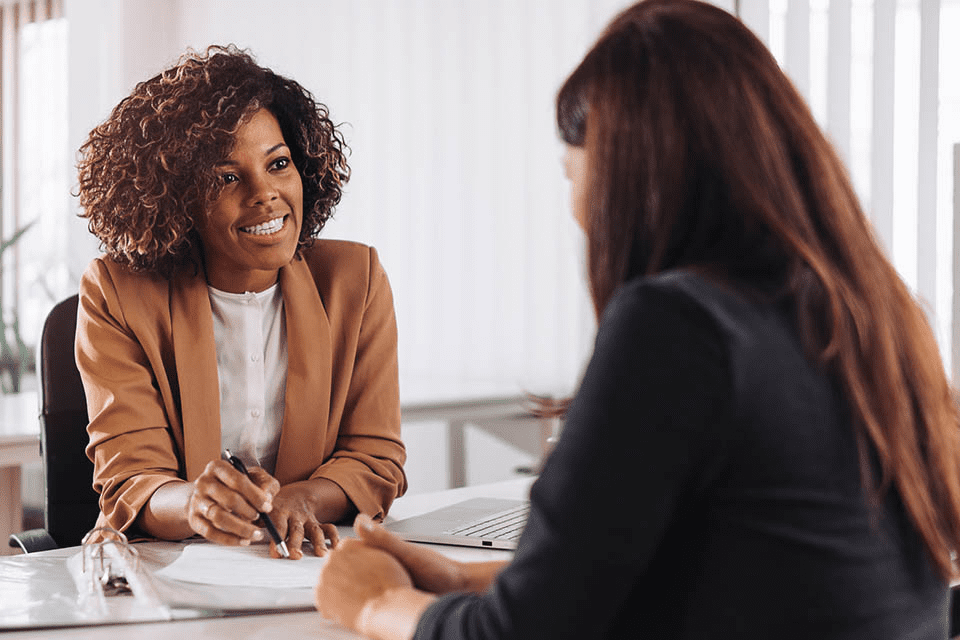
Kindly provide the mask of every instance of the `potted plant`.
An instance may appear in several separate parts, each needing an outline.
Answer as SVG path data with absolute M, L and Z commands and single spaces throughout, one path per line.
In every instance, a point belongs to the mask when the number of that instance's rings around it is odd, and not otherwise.
M 33 352 L 23 341 L 20 331 L 18 310 L 14 308 L 8 323 L 5 309 L 0 308 L 0 390 L 4 393 L 18 393 L 21 389 L 21 382 L 24 375 L 30 368 L 33 362 Z M 9 238 L 0 243 L 0 263 L 1 265 L 4 253 L 18 241 L 35 222 L 31 222 L 20 228 Z

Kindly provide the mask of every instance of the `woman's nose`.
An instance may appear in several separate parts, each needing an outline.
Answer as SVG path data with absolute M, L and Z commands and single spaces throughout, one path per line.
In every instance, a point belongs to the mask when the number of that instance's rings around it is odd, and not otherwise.
M 269 176 L 258 176 L 250 181 L 248 202 L 250 206 L 262 205 L 278 198 L 278 191 Z

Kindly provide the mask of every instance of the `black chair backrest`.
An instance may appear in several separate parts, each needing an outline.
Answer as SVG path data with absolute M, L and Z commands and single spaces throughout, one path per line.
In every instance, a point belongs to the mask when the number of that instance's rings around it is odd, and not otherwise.
M 83 537 L 94 525 L 99 512 L 98 493 L 92 489 L 93 465 L 86 455 L 88 415 L 82 383 L 76 364 L 74 349 L 78 303 L 78 296 L 74 295 L 57 304 L 49 313 L 44 324 L 40 343 L 39 372 L 40 381 L 41 437 L 45 482 L 45 528 L 60 547 L 79 545 Z

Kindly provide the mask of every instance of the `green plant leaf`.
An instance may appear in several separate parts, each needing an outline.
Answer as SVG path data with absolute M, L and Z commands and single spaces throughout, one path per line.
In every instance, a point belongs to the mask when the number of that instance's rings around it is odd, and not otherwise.
M 24 234 L 27 231 L 37 222 L 34 220 L 15 231 L 13 235 L 9 238 L 0 243 L 0 255 L 2 255 L 8 248 L 16 243 Z

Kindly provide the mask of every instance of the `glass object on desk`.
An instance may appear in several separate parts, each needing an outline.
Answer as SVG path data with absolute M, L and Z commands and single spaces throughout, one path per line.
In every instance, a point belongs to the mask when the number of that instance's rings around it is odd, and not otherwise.
M 537 476 L 543 464 L 559 439 L 565 415 L 571 399 L 567 397 L 557 398 L 548 394 L 536 394 L 525 390 L 524 395 L 524 410 L 540 422 L 541 455 L 534 466 L 520 466 L 515 469 L 515 474 Z
M 530 413 L 543 420 L 548 421 L 549 429 L 545 441 L 549 446 L 546 453 L 559 439 L 563 421 L 571 401 L 570 397 L 557 398 L 549 395 L 538 395 L 527 392 L 525 396 Z

